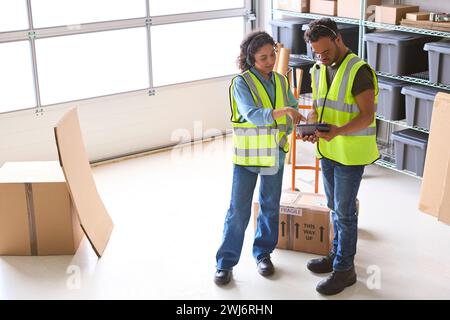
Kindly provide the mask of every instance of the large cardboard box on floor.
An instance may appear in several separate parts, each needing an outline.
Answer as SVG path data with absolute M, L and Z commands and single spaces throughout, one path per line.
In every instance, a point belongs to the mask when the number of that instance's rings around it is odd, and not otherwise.
M 391 24 L 399 24 L 402 18 L 405 18 L 407 13 L 414 12 L 419 12 L 419 6 L 409 5 L 383 5 L 381 6 L 376 6 L 375 13 L 375 22 Z
M 98 194 L 93 178 L 82 138 L 76 109 L 72 109 L 64 116 L 54 129 L 59 158 L 59 162 L 39 162 L 5 163 L 0 170 L 0 255 L 46 255 L 75 254 L 84 231 L 98 257 L 103 254 L 111 234 L 113 226 L 112 222 Z
M 360 19 L 360 4 L 362 0 L 337 0 L 337 14 L 339 17 L 343 17 L 356 19 Z M 375 5 L 381 5 L 382 0 L 366 0 L 366 18 L 371 14 L 375 12 Z
M 450 147 L 448 126 L 450 122 L 450 94 L 441 92 L 436 95 L 433 106 L 431 123 L 425 163 L 420 195 L 419 208 L 422 211 L 436 217 L 441 221 L 450 225 Z
M 7 162 L 0 169 L 0 255 L 41 255 L 64 254 L 74 254 L 77 249 L 83 234 L 77 217 L 77 213 L 71 199 L 61 167 L 57 161 L 50 161 L 46 162 Z
M 337 12 L 337 2 L 333 0 L 311 0 L 310 5 L 310 12 L 313 13 L 328 15 L 332 16 L 336 16 Z
M 309 6 L 310 0 L 277 0 L 279 1 L 275 1 L 276 5 L 275 8 L 277 9 L 291 11 L 304 13 L 308 13 L 309 11 Z
M 280 211 L 279 234 L 277 248 L 293 250 L 321 255 L 327 255 L 331 247 L 332 233 L 330 219 L 330 211 L 326 205 L 326 196 L 313 193 L 305 193 L 287 190 L 283 191 L 280 203 Z M 254 209 L 254 227 L 256 231 L 257 218 L 259 213 L 259 203 L 255 202 L 253 207 Z

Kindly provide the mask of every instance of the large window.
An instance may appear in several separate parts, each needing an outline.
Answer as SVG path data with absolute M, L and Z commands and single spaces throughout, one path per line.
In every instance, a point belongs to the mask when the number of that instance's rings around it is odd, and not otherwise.
M 0 43 L 0 112 L 5 112 L 12 111 L 17 109 L 32 108 L 36 106 L 34 90 L 30 45 L 28 41 L 19 41 L 21 42 Z
M 104 21 L 142 17 L 146 16 L 146 7 L 145 0 L 32 0 L 33 23 L 36 28 L 77 24 Z
M 200 21 L 156 26 L 152 28 L 152 53 L 154 85 L 159 86 L 237 73 L 236 59 L 239 53 L 239 47 L 244 31 L 242 17 Z
M 71 36 L 49 38 L 36 40 L 37 63 L 42 105 L 115 93 L 148 88 L 149 84 L 146 32 L 145 28 L 135 28 L 122 30 L 83 34 Z
M 241 8 L 244 7 L 244 0 L 226 0 L 228 1 L 220 0 L 170 0 L 172 1 L 164 0 L 150 0 L 150 12 L 152 16 L 186 13 L 195 12 L 218 10 L 237 8 Z
M 247 15 L 251 0 L 98 0 L 0 0 L 0 113 L 29 108 L 39 108 L 60 103 L 126 92 L 157 88 L 148 92 L 158 94 L 157 87 L 235 74 L 239 72 L 236 63 L 241 39 L 251 28 Z
M 18 30 L 28 29 L 29 26 L 28 19 L 26 0 L 0 0 L 0 32 Z

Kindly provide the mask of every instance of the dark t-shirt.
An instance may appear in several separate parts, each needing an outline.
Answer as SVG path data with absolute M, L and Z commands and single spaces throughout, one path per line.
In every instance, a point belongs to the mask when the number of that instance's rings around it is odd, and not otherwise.
M 355 80 L 353 84 L 352 91 L 353 96 L 356 96 L 368 89 L 374 89 L 374 85 L 373 74 L 369 66 L 364 64 L 358 71 L 355 77 Z M 332 66 L 326 66 L 327 74 L 327 83 L 328 87 L 329 87 L 335 76 L 341 63 Z

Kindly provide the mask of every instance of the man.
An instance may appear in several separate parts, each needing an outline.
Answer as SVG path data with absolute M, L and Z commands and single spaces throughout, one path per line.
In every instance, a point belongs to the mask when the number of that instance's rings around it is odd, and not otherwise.
M 303 137 L 304 141 L 316 143 L 316 155 L 320 158 L 328 206 L 331 210 L 334 234 L 332 249 L 328 256 L 309 261 L 307 266 L 310 271 L 317 273 L 332 273 L 315 287 L 319 293 L 326 295 L 337 294 L 357 281 L 354 264 L 357 240 L 357 216 L 356 199 L 365 166 L 376 161 L 379 157 L 376 141 L 376 124 L 375 115 L 377 99 L 377 79 L 375 73 L 367 63 L 359 58 L 346 47 L 334 21 L 328 18 L 324 18 L 311 22 L 305 34 L 305 41 L 310 44 L 317 60 L 311 71 L 314 109 L 308 116 L 308 122 L 328 123 L 331 127 L 329 132 L 316 131 L 314 135 Z

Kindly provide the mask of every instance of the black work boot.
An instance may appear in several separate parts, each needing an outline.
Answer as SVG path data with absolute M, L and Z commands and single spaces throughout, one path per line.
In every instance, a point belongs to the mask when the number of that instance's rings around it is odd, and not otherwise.
M 229 283 L 231 279 L 232 275 L 232 271 L 230 270 L 223 270 L 217 269 L 216 274 L 215 272 L 214 282 L 218 285 L 225 285 Z
M 318 292 L 324 295 L 333 295 L 338 293 L 342 291 L 346 288 L 356 283 L 357 277 L 355 272 L 354 265 L 351 269 L 344 271 L 335 271 L 325 279 L 319 282 L 316 288 Z
M 257 268 L 259 273 L 263 276 L 269 276 L 273 274 L 275 270 L 275 269 L 271 261 L 270 257 L 264 257 L 264 258 L 260 260 L 257 264 Z
M 335 257 L 335 253 L 334 252 L 330 252 L 327 256 L 319 258 L 309 260 L 307 264 L 307 268 L 311 271 L 315 273 L 328 273 L 333 271 L 333 262 Z

